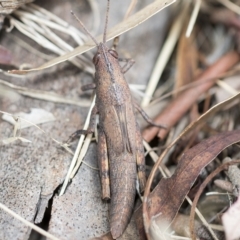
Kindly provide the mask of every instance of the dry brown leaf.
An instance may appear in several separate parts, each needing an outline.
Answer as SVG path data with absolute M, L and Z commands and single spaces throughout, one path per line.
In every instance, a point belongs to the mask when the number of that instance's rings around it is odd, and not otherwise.
M 229 99 L 228 100 L 216 105 L 198 118 L 197 120 L 193 122 L 176 138 L 167 148 L 163 153 L 154 166 L 148 180 L 145 190 L 145 196 L 148 196 L 150 189 L 151 183 L 155 174 L 163 159 L 168 152 L 175 143 L 180 139 L 194 129 L 200 124 L 206 122 L 207 119 L 221 109 L 227 105 L 234 101 L 240 97 L 240 93 Z M 142 209 L 140 208 L 134 213 L 136 220 L 137 224 L 139 227 L 140 236 L 142 236 L 142 239 L 146 239 L 144 232 L 143 222 L 142 215 Z M 144 201 L 143 204 L 144 206 Z
M 108 31 L 107 36 L 107 41 L 108 41 L 126 32 L 142 23 L 163 9 L 176 1 L 177 0 L 156 0 L 156 1 L 150 4 L 138 12 L 134 14 L 114 27 Z M 28 72 L 42 70 L 48 68 L 57 64 L 65 61 L 69 59 L 85 52 L 95 47 L 95 46 L 92 41 L 87 41 L 84 46 L 80 46 L 76 48 L 72 51 L 59 57 L 53 59 L 39 67 L 28 70 L 16 70 L 10 71 L 10 73 L 17 74 L 24 74 Z M 101 34 L 100 36 L 96 37 L 96 38 L 98 42 L 102 41 L 103 37 Z
M 231 145 L 239 141 L 240 141 L 240 130 L 234 130 L 236 131 L 224 132 L 216 135 L 208 139 L 203 141 L 197 145 L 185 152 L 183 156 L 180 160 L 175 172 L 171 178 L 163 179 L 160 182 L 154 190 L 150 195 L 147 203 L 148 207 L 148 214 L 150 219 L 154 217 L 157 222 L 160 229 L 162 225 L 169 226 L 173 220 L 185 197 L 194 183 L 199 174 L 201 170 L 215 158 L 222 150 Z
M 179 45 L 178 43 L 177 62 L 177 71 L 175 83 L 175 90 L 177 90 L 181 87 L 189 83 L 194 80 L 194 76 L 197 68 L 197 54 L 195 36 L 196 35 L 192 34 L 188 37 L 187 38 L 185 34 L 186 30 L 184 30 L 180 38 Z
M 166 230 L 170 225 L 174 219 L 185 197 L 194 183 L 201 170 L 219 154 L 222 150 L 231 145 L 239 141 L 240 141 L 240 130 L 234 130 L 236 131 L 225 132 L 221 133 L 210 138 L 202 142 L 185 152 L 183 156 L 180 160 L 176 170 L 172 177 L 163 179 L 160 182 L 147 199 L 147 212 L 144 212 L 145 222 L 146 226 L 145 227 L 147 232 L 150 232 L 151 222 L 154 220 L 162 231 Z M 141 227 L 141 210 L 134 214 L 137 218 L 138 225 L 140 229 L 140 233 L 142 231 Z
M 198 118 L 197 120 L 193 122 L 176 138 L 167 148 L 160 157 L 154 166 L 150 175 L 149 176 L 146 186 L 145 191 L 145 196 L 148 196 L 153 178 L 164 157 L 165 157 L 168 152 L 176 142 L 191 131 L 195 129 L 199 124 L 206 122 L 207 119 L 215 113 L 221 109 L 234 101 L 240 97 L 240 93 L 229 99 L 228 100 L 216 105 Z M 142 215 L 142 209 L 140 208 L 135 212 L 135 217 L 139 227 L 139 231 L 141 234 L 141 236 L 144 236 L 144 231 Z M 146 237 L 141 238 L 146 240 Z M 144 206 L 145 202 L 143 202 Z

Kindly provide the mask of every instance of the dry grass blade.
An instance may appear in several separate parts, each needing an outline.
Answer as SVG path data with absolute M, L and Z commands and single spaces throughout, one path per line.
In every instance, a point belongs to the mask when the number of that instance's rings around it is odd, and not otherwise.
M 124 17 L 124 19 L 127 19 L 131 14 L 135 7 L 137 3 L 137 0 L 132 0 L 130 4 Z
M 183 26 L 184 21 L 189 6 L 189 2 L 187 2 L 182 10 L 180 14 L 175 20 L 174 24 L 172 26 L 167 38 L 166 39 L 161 51 L 159 55 L 156 63 L 150 78 L 147 88 L 145 92 L 145 95 L 141 103 L 142 107 L 146 107 L 150 102 L 151 99 L 154 92 L 165 67 L 170 57 L 178 39 Z
M 108 41 L 126 32 L 142 23 L 163 9 L 176 1 L 177 0 L 158 0 L 150 4 L 141 10 L 115 26 L 114 28 L 110 29 L 107 35 L 107 41 Z M 65 61 L 85 52 L 95 47 L 95 45 L 91 42 L 93 41 L 88 41 L 82 46 L 77 47 L 73 51 L 63 55 L 63 56 L 55 58 L 39 67 L 28 70 L 22 70 L 24 71 L 16 70 L 10 71 L 10 73 L 17 74 L 24 74 L 28 72 L 41 70 L 47 68 L 48 68 L 57 64 Z M 97 41 L 102 41 L 102 35 L 97 37 Z
M 234 3 L 228 0 L 216 0 L 221 3 L 226 7 L 232 11 L 238 14 L 239 16 L 240 14 L 240 7 Z
M 23 9 L 16 10 L 12 16 L 9 16 L 10 20 L 12 26 L 14 26 L 21 32 L 36 42 L 43 47 L 58 55 L 62 55 L 69 51 L 71 51 L 74 49 L 69 43 L 65 41 L 52 30 L 56 30 L 72 37 L 73 41 L 74 39 L 78 45 L 82 45 L 86 36 L 72 26 L 63 21 L 60 21 L 57 17 L 45 10 L 44 11 L 39 7 L 35 5 L 30 5 L 21 8 Z M 90 60 L 84 56 L 80 56 L 73 59 L 69 59 L 74 65 L 92 74 L 93 74 L 93 69 L 92 64 Z
M 201 3 L 202 0 L 197 0 L 195 3 L 193 11 L 190 19 L 186 33 L 186 37 L 190 37 L 191 33 L 195 23 L 200 9 Z
M 49 54 L 46 54 L 42 52 L 41 52 L 25 41 L 21 39 L 22 38 L 16 36 L 13 34 L 9 33 L 9 38 L 14 41 L 20 46 L 30 52 L 43 59 L 48 60 L 52 59 L 54 57 Z M 19 75 L 20 77 L 22 76 L 20 75 Z
M 153 151 L 149 144 L 145 141 L 143 141 L 143 144 L 145 148 L 154 162 L 157 162 L 158 158 L 159 158 L 157 154 Z M 159 170 L 163 176 L 163 177 L 167 177 L 167 175 L 163 169 L 162 170 L 162 165 L 161 167 L 160 165 Z
M 58 95 L 54 93 L 50 93 L 50 92 L 32 89 L 27 88 L 18 86 L 0 79 L 0 84 L 1 84 L 15 90 L 19 93 L 25 96 L 34 98 L 42 100 L 54 102 L 59 103 L 70 104 L 79 106 L 84 107 L 88 107 L 90 106 L 90 102 L 88 101 L 82 101 L 84 100 L 79 101 L 79 99 L 73 100 L 75 99 L 67 99 L 63 96 Z
M 228 84 L 226 82 L 219 80 L 218 79 L 217 84 L 218 86 L 222 88 L 227 92 L 233 95 L 237 94 L 239 92 L 237 91 Z
M 33 229 L 37 232 L 46 237 L 52 240 L 60 240 L 60 239 L 45 231 L 41 228 L 30 222 L 26 220 L 16 213 L 8 208 L 4 205 L 1 202 L 0 204 L 0 208 L 9 214 L 23 223 L 27 226 Z
M 171 239 L 184 240 L 192 240 L 190 238 L 186 237 L 177 236 L 171 235 L 169 235 L 167 236 Z
M 78 44 L 81 45 L 83 44 L 83 40 L 86 40 L 86 36 L 82 33 L 76 28 L 70 25 L 62 19 L 43 8 L 40 7 L 34 4 L 30 4 L 24 7 L 27 11 L 34 13 L 32 17 L 34 17 L 34 15 L 38 15 L 40 18 L 35 19 L 41 23 L 42 21 L 45 25 L 62 32 L 64 33 L 67 31 Z
M 85 156 L 87 151 L 92 139 L 92 135 L 94 134 L 90 133 L 92 134 L 88 134 L 85 139 L 84 142 L 84 143 L 81 150 L 79 155 L 78 160 L 75 167 L 74 168 L 71 174 L 70 179 L 72 179 L 74 177 L 80 166 L 83 161 L 84 156 Z
M 85 138 L 85 135 L 81 135 L 79 140 L 78 145 L 76 149 L 72 160 L 66 177 L 65 179 L 59 195 L 63 195 L 66 189 L 68 183 L 72 175 L 72 173 L 76 164 L 79 155 L 82 148 L 83 142 Z M 94 98 L 93 100 L 90 108 L 84 125 L 83 130 L 86 130 L 88 128 L 90 120 L 91 113 L 93 108 L 95 104 L 95 101 L 96 97 L 94 94 Z

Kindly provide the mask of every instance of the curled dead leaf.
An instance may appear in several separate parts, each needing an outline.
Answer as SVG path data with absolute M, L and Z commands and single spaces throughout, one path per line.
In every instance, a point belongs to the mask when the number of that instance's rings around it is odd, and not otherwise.
M 170 226 L 176 215 L 185 197 L 188 193 L 202 169 L 215 158 L 223 150 L 227 147 L 235 143 L 240 141 L 240 130 L 235 130 L 233 131 L 225 132 L 218 134 L 203 141 L 186 152 L 180 160 L 175 173 L 169 178 L 162 179 L 156 187 L 144 201 L 143 206 L 145 203 L 145 208 L 143 208 L 143 214 L 146 233 L 149 233 L 152 219 L 156 222 L 161 231 L 165 231 Z M 140 211 L 134 215 L 138 218 Z M 139 224 L 140 232 L 141 230 L 141 224 Z M 139 219 L 137 223 L 141 223 Z

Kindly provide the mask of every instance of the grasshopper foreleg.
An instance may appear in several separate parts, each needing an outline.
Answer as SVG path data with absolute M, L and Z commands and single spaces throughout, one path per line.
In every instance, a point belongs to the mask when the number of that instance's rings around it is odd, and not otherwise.
M 109 166 L 107 148 L 106 137 L 101 127 L 99 128 L 98 139 L 98 144 L 97 148 L 98 154 L 98 163 L 100 171 L 100 176 L 102 188 L 102 199 L 105 200 L 109 200 L 110 198 L 110 189 Z
M 71 135 L 67 141 L 67 143 L 70 143 L 75 139 L 81 135 L 85 135 L 91 133 L 93 133 L 95 129 L 96 121 L 96 115 L 98 111 L 96 105 L 95 105 L 92 110 L 90 119 L 89 126 L 87 130 L 83 130 L 83 129 L 78 130 Z
M 157 127 L 167 129 L 167 127 L 163 125 L 154 123 L 152 120 L 142 108 L 135 102 L 134 101 L 134 105 L 136 109 L 140 112 L 142 116 L 149 124 L 154 126 Z

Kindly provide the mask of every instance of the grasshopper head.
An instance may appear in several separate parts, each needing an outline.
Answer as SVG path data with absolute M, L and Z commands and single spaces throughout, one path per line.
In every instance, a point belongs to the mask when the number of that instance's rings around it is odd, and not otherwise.
M 97 52 L 94 57 L 93 60 L 93 62 L 96 68 L 97 68 L 101 65 L 105 65 L 106 67 L 110 67 L 111 63 L 116 60 L 118 60 L 118 53 L 116 51 L 109 48 L 104 44 L 103 43 L 99 43 L 97 50 Z

